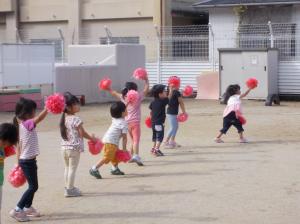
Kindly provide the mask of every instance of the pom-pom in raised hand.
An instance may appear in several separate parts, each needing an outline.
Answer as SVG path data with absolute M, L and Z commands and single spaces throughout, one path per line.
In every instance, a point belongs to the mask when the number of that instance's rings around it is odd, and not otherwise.
M 247 87 L 251 89 L 253 89 L 257 87 L 258 85 L 258 80 L 255 78 L 249 78 L 246 82 Z
M 65 100 L 64 96 L 58 93 L 56 93 L 48 97 L 47 98 L 45 104 L 47 111 L 54 114 L 59 114 L 63 112 L 65 108 Z
M 18 188 L 19 187 L 20 187 L 26 183 L 26 178 L 20 166 L 18 165 L 16 165 L 9 173 L 7 178 L 9 183 L 14 187 Z
M 147 71 L 143 68 L 138 68 L 134 71 L 133 76 L 134 78 L 140 80 L 146 80 L 148 77 Z
M 176 88 L 179 88 L 180 86 L 180 78 L 176 76 L 171 76 L 168 81 L 169 86 Z
M 184 90 L 183 92 L 183 96 L 188 97 L 192 95 L 193 94 L 193 90 L 192 86 L 188 85 L 187 85 Z
M 99 83 L 98 86 L 100 90 L 109 90 L 111 89 L 111 85 L 112 83 L 111 79 L 107 78 L 102 79 Z

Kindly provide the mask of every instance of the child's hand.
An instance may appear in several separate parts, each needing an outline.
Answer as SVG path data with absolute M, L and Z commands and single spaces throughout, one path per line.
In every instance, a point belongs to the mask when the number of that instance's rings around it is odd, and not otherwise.
M 93 142 L 97 142 L 97 140 L 98 140 L 94 134 L 92 134 L 91 139 Z

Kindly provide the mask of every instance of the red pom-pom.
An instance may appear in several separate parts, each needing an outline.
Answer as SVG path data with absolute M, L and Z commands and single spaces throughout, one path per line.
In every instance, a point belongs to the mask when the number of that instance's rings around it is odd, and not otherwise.
M 5 147 L 4 150 L 5 157 L 8 157 L 16 154 L 16 151 L 14 146 L 8 146 L 10 147 Z
M 183 96 L 188 97 L 192 95 L 193 94 L 193 90 L 192 86 L 188 85 L 189 86 L 186 86 L 183 92 Z
M 129 151 L 125 150 L 122 150 L 118 149 L 116 153 L 116 159 L 121 162 L 125 162 L 125 163 L 129 161 L 131 159 L 131 155 Z
M 20 187 L 25 184 L 26 180 L 26 178 L 20 166 L 18 165 L 16 165 L 9 173 L 7 178 L 9 183 L 14 187 L 18 188 L 19 187 Z
M 129 90 L 127 94 L 126 93 L 126 98 L 127 102 L 133 104 L 137 103 L 139 97 L 139 93 L 137 91 L 133 90 Z
M 176 76 L 171 76 L 168 81 L 169 86 L 177 88 L 181 87 L 180 86 L 180 78 Z
M 148 128 L 152 128 L 152 123 L 151 116 L 148 116 L 145 121 L 145 123 Z
M 253 89 L 257 87 L 258 85 L 258 80 L 255 78 L 249 78 L 246 82 L 247 87 L 251 89 Z
M 99 83 L 98 86 L 100 90 L 109 90 L 111 87 L 112 82 L 111 79 L 107 78 L 102 79 Z
M 245 117 L 244 117 L 241 115 L 239 115 L 238 118 L 241 124 L 244 125 L 246 124 L 246 120 Z
M 182 113 L 178 115 L 177 118 L 178 122 L 183 122 L 187 121 L 188 117 L 188 114 L 184 113 Z
M 103 147 L 103 142 L 102 144 L 101 140 L 97 139 L 97 141 L 96 142 L 92 141 L 88 141 L 89 151 L 92 155 L 98 155 L 101 151 Z
M 59 114 L 63 112 L 65 108 L 65 101 L 64 96 L 58 93 L 56 93 L 52 95 L 48 97 L 47 98 L 45 103 L 46 109 L 47 107 L 48 112 L 50 112 L 54 114 Z
M 147 71 L 143 68 L 138 68 L 134 71 L 133 76 L 135 79 L 143 80 L 146 80 L 148 76 Z

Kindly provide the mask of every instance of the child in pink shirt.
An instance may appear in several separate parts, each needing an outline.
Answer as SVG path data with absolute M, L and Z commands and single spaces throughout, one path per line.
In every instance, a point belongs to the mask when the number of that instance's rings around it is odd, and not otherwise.
M 225 94 L 225 98 L 224 101 L 227 105 L 224 111 L 223 116 L 223 127 L 220 131 L 220 133 L 215 140 L 216 143 L 223 143 L 223 140 L 221 139 L 222 135 L 226 134 L 229 129 L 232 125 L 237 129 L 240 137 L 240 142 L 243 143 L 247 143 L 248 141 L 244 138 L 243 134 L 244 130 L 240 121 L 238 117 L 242 115 L 242 112 L 241 99 L 247 96 L 251 90 L 252 89 L 248 89 L 245 93 L 241 94 L 240 87 L 239 85 L 230 85 L 227 89 Z
M 138 164 L 139 166 L 143 166 L 143 164 L 139 155 L 139 147 L 141 132 L 141 128 L 140 124 L 141 120 L 141 104 L 145 96 L 148 94 L 149 90 L 149 80 L 147 79 L 146 78 L 143 92 L 139 93 L 138 101 L 136 103 L 132 104 L 128 104 L 126 101 L 126 96 L 128 92 L 128 91 L 133 90 L 137 91 L 138 89 L 137 84 L 133 82 L 126 82 L 125 87 L 122 91 L 122 93 L 119 93 L 113 90 L 112 89 L 108 90 L 111 95 L 125 103 L 127 106 L 128 115 L 126 116 L 126 120 L 128 124 L 128 132 L 132 142 L 131 149 L 132 158 L 129 162 L 134 162 Z

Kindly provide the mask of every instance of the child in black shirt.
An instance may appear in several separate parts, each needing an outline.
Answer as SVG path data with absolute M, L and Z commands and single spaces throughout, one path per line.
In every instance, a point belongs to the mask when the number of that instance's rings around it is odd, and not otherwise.
M 161 143 L 163 142 L 164 136 L 164 125 L 166 117 L 166 106 L 168 105 L 169 101 L 166 90 L 166 86 L 164 85 L 159 84 L 152 87 L 152 93 L 154 97 L 154 98 L 149 107 L 151 111 L 152 128 L 153 134 L 152 140 L 154 144 L 151 153 L 156 156 L 164 156 L 160 149 Z M 173 90 L 171 90 L 169 96 L 172 94 Z

